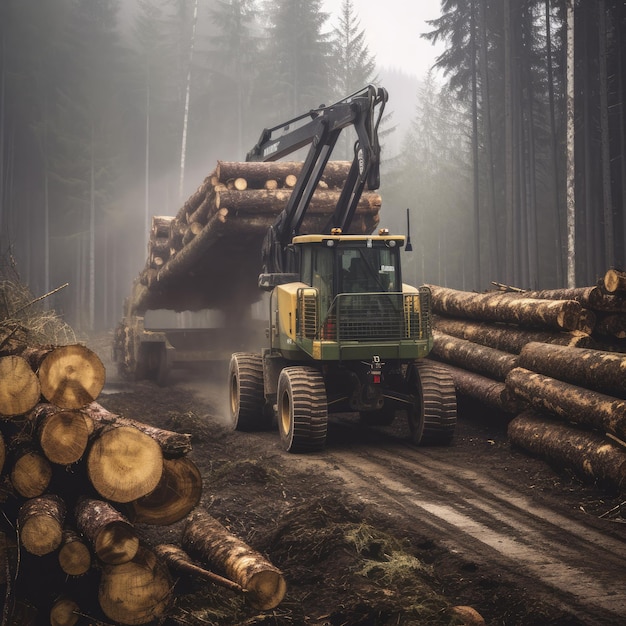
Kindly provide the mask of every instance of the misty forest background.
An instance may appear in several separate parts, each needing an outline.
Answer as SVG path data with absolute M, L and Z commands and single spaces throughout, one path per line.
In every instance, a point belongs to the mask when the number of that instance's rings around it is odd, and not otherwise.
M 145 262 L 151 215 L 174 215 L 219 160 L 243 160 L 263 130 L 322 103 L 328 104 L 372 82 L 388 88 L 390 99 L 383 127 L 382 198 L 381 225 L 404 234 L 408 207 L 413 251 L 404 253 L 406 283 L 426 282 L 468 290 L 487 290 L 493 281 L 530 289 L 567 286 L 568 209 L 575 209 L 575 282 L 579 287 L 594 284 L 610 266 L 626 266 L 626 9 L 623 0 L 574 0 L 574 142 L 567 135 L 567 0 L 441 0 L 441 17 L 431 23 L 427 37 L 445 46 L 436 71 L 419 81 L 392 68 L 379 68 L 367 41 L 377 33 L 364 33 L 352 0 L 344 0 L 339 16 L 324 14 L 321 0 L 56 0 L 49 2 L 0 1 L 0 273 L 17 276 L 38 296 L 66 282 L 70 285 L 48 300 L 79 330 L 112 328 L 122 316 L 122 301 Z M 568 201 L 568 148 L 575 146 L 575 203 Z M 341 147 L 331 158 L 351 158 Z

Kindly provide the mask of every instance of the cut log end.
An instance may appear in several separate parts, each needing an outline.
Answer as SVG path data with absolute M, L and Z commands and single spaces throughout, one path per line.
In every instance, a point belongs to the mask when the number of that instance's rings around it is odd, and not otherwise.
M 122 426 L 112 428 L 102 433 L 94 443 L 89 452 L 87 462 L 89 478 L 100 495 L 115 502 L 127 503 L 146 495 L 154 490 L 160 481 L 163 469 L 163 455 L 159 444 L 148 435 L 131 426 Z
M 247 582 L 246 590 L 249 592 L 246 597 L 249 604 L 255 608 L 261 610 L 269 610 L 278 606 L 283 599 L 286 592 L 286 583 L 281 573 L 273 569 L 255 573 Z
M 40 384 L 38 379 L 27 360 L 20 356 L 6 356 L 0 358 L 0 417 L 9 418 L 29 412 L 38 403 L 41 393 Z
M 38 374 L 41 385 L 41 393 L 49 402 L 61 408 L 68 409 L 77 409 L 85 406 L 96 399 L 104 386 L 105 378 L 105 369 L 103 363 L 95 353 L 83 345 L 77 344 L 55 348 L 47 355 L 39 367 Z

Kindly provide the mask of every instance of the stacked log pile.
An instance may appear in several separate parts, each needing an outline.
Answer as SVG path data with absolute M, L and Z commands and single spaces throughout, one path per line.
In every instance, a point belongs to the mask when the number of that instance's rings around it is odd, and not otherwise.
M 155 216 L 153 220 L 148 247 L 147 263 L 135 283 L 130 311 L 140 315 L 148 308 L 166 308 L 178 310 L 196 310 L 202 308 L 222 308 L 231 301 L 239 301 L 244 297 L 248 304 L 258 298 L 257 278 L 260 271 L 262 241 L 268 229 L 288 202 L 302 167 L 301 162 L 218 162 L 215 169 L 178 211 L 175 216 Z M 329 161 L 302 224 L 302 232 L 320 232 L 335 208 L 350 167 L 348 161 Z M 381 199 L 378 193 L 365 191 L 360 200 L 352 226 L 354 233 L 371 233 L 378 224 Z
M 0 466 L 2 481 L 1 506 L 5 524 L 0 529 L 0 584 L 4 585 L 2 624 L 45 624 L 72 626 L 88 616 L 89 623 L 147 624 L 164 619 L 172 605 L 174 579 L 183 574 L 198 576 L 242 594 L 257 608 L 275 608 L 285 595 L 284 579 L 276 568 L 232 535 L 206 512 L 195 511 L 202 493 L 202 478 L 191 456 L 191 435 L 164 430 L 111 413 L 96 401 L 105 381 L 105 369 L 96 354 L 81 344 L 40 348 L 25 348 L 18 354 L 0 355 Z M 142 525 L 169 525 L 184 521 L 184 538 L 194 556 L 177 546 L 154 545 Z M 222 568 L 226 576 L 213 573 L 209 568 Z
M 626 351 L 624 341 L 626 325 L 626 277 L 611 269 L 597 286 L 565 290 L 531 291 L 500 289 L 485 293 L 470 293 L 431 285 L 434 315 L 433 326 L 434 344 L 430 357 L 445 364 L 453 378 L 458 393 L 499 411 L 508 419 L 508 436 L 512 444 L 561 467 L 566 467 L 583 476 L 626 491 Z

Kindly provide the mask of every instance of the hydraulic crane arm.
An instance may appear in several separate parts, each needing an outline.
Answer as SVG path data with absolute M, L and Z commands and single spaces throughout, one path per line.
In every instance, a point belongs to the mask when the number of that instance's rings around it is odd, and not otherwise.
M 378 139 L 378 128 L 388 96 L 386 90 L 370 85 L 330 106 L 322 106 L 272 128 L 264 129 L 258 142 L 247 156 L 247 161 L 275 161 L 309 144 L 309 150 L 296 185 L 286 206 L 269 229 L 264 242 L 262 253 L 263 273 L 276 274 L 293 271 L 287 250 L 294 236 L 298 234 L 311 199 L 342 130 L 353 125 L 357 134 L 353 161 L 335 209 L 323 232 L 328 233 L 335 227 L 347 233 L 365 185 L 371 190 L 378 189 L 380 182 L 380 145 Z

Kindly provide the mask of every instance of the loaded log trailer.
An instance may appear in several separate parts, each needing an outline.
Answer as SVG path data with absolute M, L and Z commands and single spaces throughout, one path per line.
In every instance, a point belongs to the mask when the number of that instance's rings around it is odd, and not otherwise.
M 433 345 L 430 289 L 403 284 L 400 255 L 406 238 L 379 228 L 379 187 L 380 149 L 378 131 L 388 92 L 370 85 L 330 106 L 322 106 L 265 131 L 242 163 L 221 162 L 173 218 L 153 218 L 148 260 L 125 304 L 124 318 L 115 331 L 113 357 L 122 373 L 133 378 L 149 377 L 164 385 L 172 367 L 222 360 L 227 351 L 230 420 L 236 430 L 265 429 L 277 424 L 283 447 L 290 452 L 317 450 L 325 445 L 329 413 L 357 412 L 363 424 L 390 424 L 398 412 L 407 414 L 413 444 L 449 444 L 456 428 L 456 395 L 452 378 L 438 364 L 426 359 Z M 213 328 L 176 331 L 154 322 L 165 310 L 171 313 L 210 311 Z M 348 128 L 356 135 L 353 161 L 332 161 L 330 157 L 341 133 Z M 309 150 L 303 162 L 280 160 L 307 145 Z M 263 333 L 251 312 L 263 296 Z M 192 338 L 193 351 L 175 341 Z
M 399 411 L 407 415 L 413 444 L 448 444 L 456 428 L 456 394 L 452 378 L 437 364 L 425 359 L 432 347 L 431 296 L 428 287 L 415 287 L 402 283 L 400 252 L 406 239 L 381 228 L 376 235 L 354 229 L 353 219 L 363 192 L 379 189 L 380 146 L 377 132 L 387 99 L 387 91 L 371 85 L 330 106 L 323 106 L 269 129 L 265 129 L 255 147 L 248 153 L 247 161 L 274 162 L 307 145 L 309 150 L 292 195 L 264 237 L 259 287 L 270 294 L 268 335 L 269 345 L 259 352 L 234 352 L 229 367 L 230 417 L 235 430 L 263 429 L 277 424 L 283 448 L 290 452 L 315 451 L 325 446 L 329 412 L 358 412 L 363 423 L 389 425 Z M 346 127 L 356 131 L 353 160 L 332 214 L 320 230 L 309 231 L 302 226 L 337 140 Z

